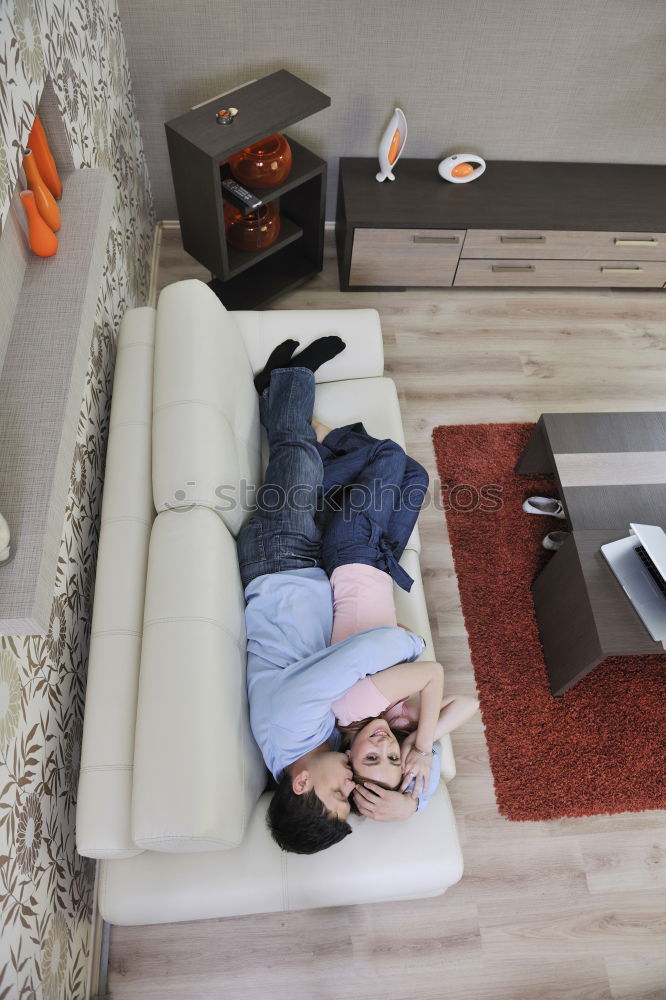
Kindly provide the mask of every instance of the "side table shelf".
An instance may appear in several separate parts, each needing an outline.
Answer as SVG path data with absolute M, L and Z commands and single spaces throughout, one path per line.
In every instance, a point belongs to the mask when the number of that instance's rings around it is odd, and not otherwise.
M 292 169 L 284 182 L 272 188 L 253 189 L 253 193 L 264 202 L 277 202 L 281 223 L 280 234 L 273 246 L 252 252 L 234 249 L 226 242 L 223 210 L 222 169 L 231 154 L 330 106 L 330 98 L 283 69 L 200 106 L 165 124 L 184 249 L 212 272 L 211 287 L 227 308 L 244 309 L 264 306 L 280 295 L 323 270 L 323 250 L 326 162 L 291 137 L 286 136 L 292 151 Z M 239 109 L 233 125 L 219 126 L 214 113 L 223 105 Z

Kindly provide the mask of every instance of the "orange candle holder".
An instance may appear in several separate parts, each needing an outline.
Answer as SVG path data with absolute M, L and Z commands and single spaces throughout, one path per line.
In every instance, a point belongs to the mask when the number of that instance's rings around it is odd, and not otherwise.
M 274 244 L 278 237 L 280 230 L 280 217 L 274 202 L 269 202 L 262 205 L 256 210 L 244 216 L 232 203 L 224 202 L 224 214 L 226 237 L 230 244 L 240 250 L 251 251 L 265 249 Z
M 241 183 L 251 188 L 267 188 L 275 186 L 283 182 L 291 172 L 293 160 L 291 148 L 285 137 L 279 134 L 273 134 L 229 156 L 229 162 L 233 176 Z

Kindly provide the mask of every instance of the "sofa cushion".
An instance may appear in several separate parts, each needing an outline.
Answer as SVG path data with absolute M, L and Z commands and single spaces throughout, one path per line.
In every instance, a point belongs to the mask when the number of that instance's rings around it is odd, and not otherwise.
M 257 396 L 253 383 L 251 370 L 241 335 L 232 317 L 209 287 L 196 279 L 174 283 L 161 292 L 158 305 L 153 396 L 153 488 L 156 511 L 201 505 L 215 511 L 235 536 L 248 515 L 260 470 L 260 431 Z
M 379 315 L 376 309 L 278 310 L 266 311 L 234 311 L 232 315 L 242 334 L 253 372 L 260 372 L 273 348 L 288 338 L 297 339 L 300 350 L 321 336 L 339 335 L 346 344 L 345 350 L 319 368 L 315 375 L 317 383 L 381 376 L 384 369 L 383 343 Z
M 353 815 L 350 821 L 355 831 L 340 843 L 320 853 L 307 856 L 282 852 L 270 838 L 264 821 L 270 794 L 265 794 L 256 805 L 244 842 L 232 851 L 168 857 L 151 852 L 126 860 L 103 861 L 100 869 L 99 910 L 104 919 L 113 924 L 132 925 L 215 918 L 236 915 L 418 898 L 439 895 L 461 878 L 463 867 L 455 820 L 447 788 L 442 783 L 424 810 L 402 823 L 377 823 Z
M 245 679 L 246 645 L 243 596 L 234 540 L 218 516 L 206 507 L 198 507 L 189 511 L 177 510 L 160 513 L 153 524 L 149 554 L 134 755 L 134 779 L 132 809 L 132 838 L 137 845 L 153 851 L 183 852 L 224 850 L 240 844 L 255 803 L 265 786 L 267 773 L 250 731 Z
M 406 549 L 399 563 L 408 572 L 414 581 L 409 593 L 394 585 L 394 592 L 397 620 L 425 639 L 427 645 L 419 659 L 434 660 L 436 655 L 433 644 L 418 555 L 414 550 Z M 449 781 L 457 774 L 450 735 L 446 734 L 440 739 L 441 751 L 441 774 L 445 781 Z

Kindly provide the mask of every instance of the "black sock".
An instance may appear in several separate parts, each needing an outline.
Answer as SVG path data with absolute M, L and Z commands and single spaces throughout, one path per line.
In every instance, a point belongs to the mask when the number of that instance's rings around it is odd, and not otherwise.
M 323 364 L 336 356 L 344 350 L 346 345 L 340 337 L 334 335 L 321 337 L 314 341 L 299 353 L 292 358 L 289 367 L 304 367 L 314 372 Z
M 291 339 L 287 339 L 276 347 L 271 353 L 263 370 L 256 375 L 254 379 L 254 384 L 257 392 L 261 395 L 270 382 L 271 373 L 274 369 L 289 366 L 290 359 L 296 349 L 300 345 L 298 341 Z

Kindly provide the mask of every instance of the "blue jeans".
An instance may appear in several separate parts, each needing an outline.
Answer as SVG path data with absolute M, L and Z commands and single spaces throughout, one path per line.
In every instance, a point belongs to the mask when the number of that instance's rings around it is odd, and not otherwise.
M 293 569 L 321 567 L 321 532 L 316 520 L 316 509 L 323 479 L 323 464 L 317 448 L 316 435 L 310 423 L 313 414 L 315 383 L 314 374 L 307 369 L 294 367 L 273 370 L 270 384 L 260 398 L 260 418 L 267 431 L 269 447 L 269 459 L 263 483 L 257 494 L 257 511 L 241 529 L 237 541 L 241 578 L 244 589 L 256 576 Z
M 429 478 L 426 469 L 405 453 L 397 443 L 389 439 L 379 440 L 369 435 L 361 422 L 332 430 L 318 447 L 323 461 L 325 506 L 319 518 L 322 535 L 322 556 L 324 569 L 329 577 L 338 566 L 354 562 L 372 565 L 390 574 L 398 585 L 409 592 L 414 581 L 398 563 L 416 522 L 428 487 Z
M 388 572 L 399 585 L 409 591 L 413 581 L 398 563 L 418 516 L 428 484 L 427 472 L 393 441 L 371 438 L 360 423 L 335 429 L 319 444 L 310 422 L 313 414 L 315 381 L 311 371 L 301 368 L 276 369 L 260 400 L 260 417 L 268 433 L 269 459 L 264 482 L 257 495 L 257 511 L 241 530 L 237 540 L 241 577 L 244 589 L 258 575 L 296 569 L 323 566 L 329 576 L 337 566 L 352 562 L 366 563 Z

